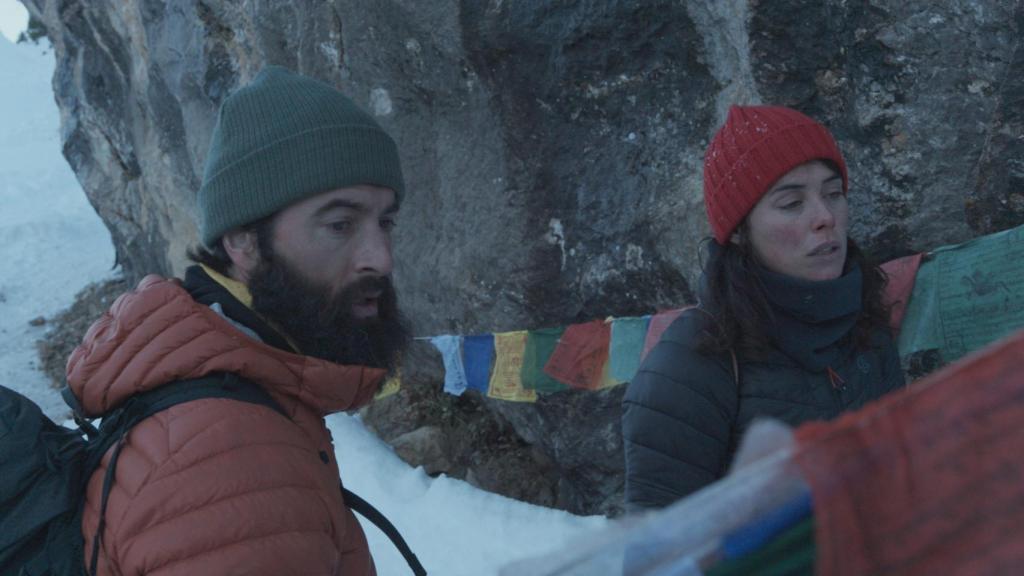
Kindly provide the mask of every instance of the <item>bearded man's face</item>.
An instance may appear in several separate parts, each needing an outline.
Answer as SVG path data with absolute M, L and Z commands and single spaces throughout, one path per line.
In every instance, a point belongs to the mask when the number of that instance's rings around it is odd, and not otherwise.
M 391 369 L 410 339 L 406 324 L 398 309 L 395 291 L 389 277 L 364 277 L 335 294 L 327 287 L 315 286 L 276 255 L 271 254 L 269 259 L 265 257 L 251 277 L 249 286 L 254 310 L 271 321 L 296 343 L 303 354 L 346 365 L 360 365 Z M 357 319 L 352 312 L 357 302 L 363 301 L 368 293 L 376 294 L 377 315 Z
M 409 332 L 397 306 L 396 296 L 391 281 L 391 233 L 397 208 L 392 190 L 368 186 L 358 186 L 325 192 L 287 207 L 275 217 L 270 238 L 260 242 L 260 261 L 249 275 L 248 285 L 253 299 L 253 309 L 272 322 L 297 344 L 303 354 L 346 365 L 361 365 L 392 369 L 409 340 Z

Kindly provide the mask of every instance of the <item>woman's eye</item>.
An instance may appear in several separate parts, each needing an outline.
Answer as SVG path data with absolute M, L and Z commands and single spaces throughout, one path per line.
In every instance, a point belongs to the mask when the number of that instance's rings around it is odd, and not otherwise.
M 389 231 L 393 229 L 397 224 L 396 219 L 389 217 L 380 219 L 380 225 L 382 229 Z
M 327 226 L 333 231 L 340 232 L 344 232 L 349 230 L 351 226 L 350 222 L 346 220 L 341 221 L 337 221 L 331 222 Z
M 787 202 L 781 205 L 780 204 L 780 208 L 784 210 L 794 210 L 798 208 L 803 202 L 799 200 L 795 200 L 793 201 Z

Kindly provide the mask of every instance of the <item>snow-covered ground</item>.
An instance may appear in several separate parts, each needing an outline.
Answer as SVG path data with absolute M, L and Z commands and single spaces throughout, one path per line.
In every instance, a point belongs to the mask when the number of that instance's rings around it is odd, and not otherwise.
M 0 34 L 0 383 L 18 391 L 40 404 L 48 415 L 57 416 L 65 410 L 58 394 L 48 386 L 48 379 L 38 370 L 35 343 L 45 332 L 45 326 L 31 326 L 30 321 L 41 316 L 48 318 L 70 305 L 76 292 L 90 283 L 111 276 L 115 257 L 109 234 L 88 202 L 69 166 L 62 156 L 59 132 L 59 114 L 53 95 L 51 80 L 54 63 L 52 52 L 40 45 L 16 45 Z
M 0 284 L 0 384 L 13 388 L 38 402 L 51 417 L 60 418 L 66 414 L 61 400 L 37 367 L 35 342 L 47 328 L 31 326 L 29 321 L 40 316 L 49 318 L 72 303 L 74 294 L 88 284 L 113 275 L 114 252 L 108 233 L 88 202 L 60 152 L 59 116 L 50 85 L 54 64 L 52 53 L 42 46 L 15 45 L 0 34 Z M 402 462 L 387 445 L 366 430 L 358 418 L 342 414 L 328 418 L 346 486 L 379 508 L 400 530 L 430 574 L 442 576 L 496 576 L 500 567 L 512 561 L 554 550 L 609 524 L 603 517 L 579 517 L 560 511 L 534 506 L 475 489 L 464 482 L 446 477 L 432 478 Z M 403 560 L 384 535 L 368 522 L 364 523 L 380 576 L 410 574 Z
M 562 511 L 535 506 L 479 490 L 460 480 L 445 477 L 431 478 L 419 468 L 413 469 L 399 459 L 389 447 L 365 428 L 357 418 L 341 414 L 327 418 L 333 435 L 338 462 L 347 487 L 374 505 L 397 526 L 430 575 L 444 576 L 497 576 L 499 568 L 512 561 L 550 552 L 565 546 L 610 523 L 602 517 L 577 517 Z M 387 538 L 370 523 L 363 521 L 379 574 L 383 576 L 411 574 L 403 559 Z

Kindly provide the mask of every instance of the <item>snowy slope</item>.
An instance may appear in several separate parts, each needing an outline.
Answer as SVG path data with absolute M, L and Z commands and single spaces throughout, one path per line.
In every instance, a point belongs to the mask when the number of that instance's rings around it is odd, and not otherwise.
M 66 412 L 57 392 L 48 387 L 46 377 L 36 369 L 35 341 L 43 335 L 45 328 L 29 326 L 30 320 L 40 316 L 48 317 L 71 304 L 75 293 L 89 283 L 111 276 L 115 257 L 109 234 L 88 202 L 69 166 L 61 155 L 58 112 L 50 82 L 54 67 L 53 54 L 42 45 L 15 45 L 0 34 L 0 376 L 0 382 L 26 395 L 41 405 L 47 414 L 56 417 Z
M 0 359 L 0 383 L 12 387 L 41 404 L 50 416 L 60 419 L 66 412 L 57 392 L 49 388 L 45 378 L 36 368 L 35 340 L 43 335 L 45 327 L 31 327 L 28 321 L 39 316 L 50 317 L 71 304 L 74 294 L 87 284 L 110 276 L 114 253 L 108 233 L 92 209 L 60 152 L 58 113 L 50 84 L 54 64 L 52 55 L 39 46 L 14 45 L 0 35 L 0 207 Z M 347 487 L 375 505 L 399 528 L 430 574 L 444 576 L 496 576 L 500 567 L 513 560 L 551 551 L 608 523 L 603 517 L 581 518 L 560 511 L 536 507 L 478 490 L 459 480 L 443 477 L 434 479 L 400 461 L 391 448 L 366 430 L 357 417 L 341 414 L 328 418 L 337 449 L 337 456 Z M 380 576 L 410 574 L 402 558 L 383 534 L 364 521 Z
M 535 506 L 479 490 L 460 480 L 443 477 L 433 479 L 423 473 L 422 468 L 412 469 L 398 458 L 389 447 L 366 429 L 356 417 L 340 414 L 327 418 L 335 441 L 337 458 L 347 487 L 382 511 L 399 529 L 430 575 L 446 576 L 480 576 L 497 575 L 499 568 L 512 561 L 556 550 L 591 532 L 608 525 L 608 521 L 602 517 L 577 517 L 562 511 Z M 411 574 L 402 558 L 387 538 L 370 523 L 363 521 L 379 574 L 383 576 Z

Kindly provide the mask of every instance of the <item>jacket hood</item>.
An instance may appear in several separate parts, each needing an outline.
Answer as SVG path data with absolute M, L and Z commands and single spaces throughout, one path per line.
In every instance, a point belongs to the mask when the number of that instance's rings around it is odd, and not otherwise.
M 195 301 L 176 281 L 152 275 L 143 279 L 135 290 L 122 295 L 102 317 L 89 328 L 82 342 L 69 357 L 67 368 L 68 385 L 79 400 L 86 416 L 99 416 L 118 406 L 131 396 L 177 380 L 196 378 L 219 372 L 231 372 L 260 385 L 288 412 L 294 414 L 300 405 L 321 415 L 358 408 L 369 402 L 384 380 L 386 370 L 361 366 L 346 366 L 281 350 L 245 335 L 214 310 Z

